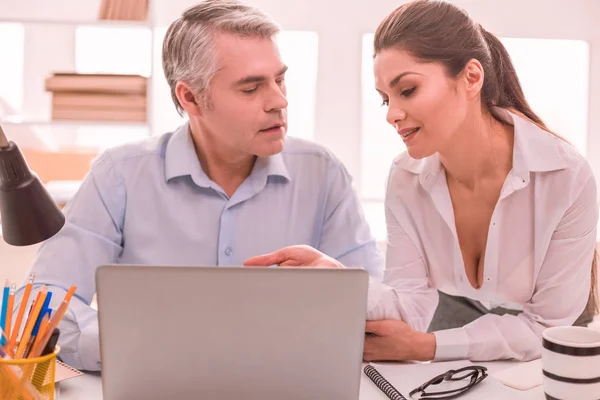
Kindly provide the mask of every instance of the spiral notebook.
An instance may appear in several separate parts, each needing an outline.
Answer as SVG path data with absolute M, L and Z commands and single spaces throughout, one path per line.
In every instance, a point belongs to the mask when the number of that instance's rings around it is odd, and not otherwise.
M 55 383 L 79 376 L 83 375 L 83 372 L 80 371 L 57 360 L 56 364 L 55 377 Z
M 414 389 L 432 378 L 449 370 L 474 365 L 469 360 L 458 361 L 421 363 L 371 363 L 365 367 L 364 372 L 383 393 L 391 400 L 410 400 L 409 393 Z M 523 392 L 507 387 L 492 376 L 488 376 L 474 388 L 460 396 L 460 400 L 502 400 L 523 398 Z M 447 390 L 451 388 L 442 386 L 448 384 L 457 384 L 452 382 L 443 382 L 436 390 Z

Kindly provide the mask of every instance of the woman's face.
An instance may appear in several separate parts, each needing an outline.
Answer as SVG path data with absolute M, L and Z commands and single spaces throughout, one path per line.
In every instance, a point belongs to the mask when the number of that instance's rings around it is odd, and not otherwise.
M 469 108 L 469 93 L 465 86 L 466 80 L 449 77 L 443 64 L 435 62 L 420 62 L 406 51 L 401 49 L 391 48 L 380 51 L 374 59 L 374 70 L 376 89 L 382 97 L 383 105 L 388 107 L 386 119 L 397 131 L 402 138 L 411 157 L 417 159 L 432 155 L 452 144 L 453 136 L 461 128 L 467 116 Z

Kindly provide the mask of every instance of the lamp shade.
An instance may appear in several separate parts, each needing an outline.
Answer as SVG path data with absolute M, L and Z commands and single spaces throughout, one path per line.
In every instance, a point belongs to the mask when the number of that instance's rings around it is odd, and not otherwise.
M 10 142 L 4 147 L 0 146 L 0 213 L 3 238 L 9 244 L 17 246 L 25 246 L 41 242 L 53 236 L 64 226 L 65 217 L 36 175 L 30 170 L 22 153 L 14 142 Z

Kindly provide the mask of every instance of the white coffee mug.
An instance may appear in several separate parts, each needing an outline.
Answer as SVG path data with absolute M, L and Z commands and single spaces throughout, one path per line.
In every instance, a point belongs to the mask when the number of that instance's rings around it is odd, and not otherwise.
M 589 328 L 571 326 L 547 328 L 543 333 L 542 365 L 543 371 L 543 386 L 547 400 L 600 400 L 600 332 Z

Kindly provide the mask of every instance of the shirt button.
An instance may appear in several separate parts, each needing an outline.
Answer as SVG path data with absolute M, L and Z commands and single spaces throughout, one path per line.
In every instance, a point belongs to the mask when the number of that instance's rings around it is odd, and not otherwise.
M 486 282 L 491 282 L 492 280 L 492 278 L 491 277 L 487 277 L 486 280 Z
M 225 255 L 228 256 L 232 256 L 230 255 L 234 252 L 233 251 L 231 247 L 227 247 L 225 250 Z

